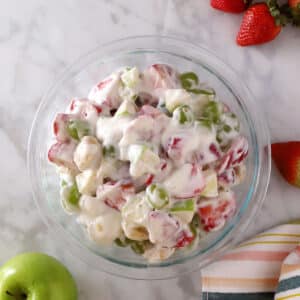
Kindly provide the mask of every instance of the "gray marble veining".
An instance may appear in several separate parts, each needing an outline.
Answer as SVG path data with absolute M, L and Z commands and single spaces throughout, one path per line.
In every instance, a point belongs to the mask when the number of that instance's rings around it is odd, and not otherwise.
M 26 145 L 33 116 L 44 92 L 62 70 L 78 57 L 99 44 L 130 35 L 155 34 L 168 34 L 184 37 L 209 48 L 235 69 L 247 84 L 265 112 L 274 142 L 278 140 L 300 139 L 299 117 L 300 101 L 299 75 L 300 65 L 299 55 L 300 43 L 300 30 L 286 28 L 277 40 L 272 43 L 260 47 L 240 48 L 235 45 L 234 41 L 241 17 L 220 13 L 210 9 L 208 1 L 198 0 L 149 0 L 145 1 L 133 0 L 56 0 L 50 1 L 30 0 L 26 1 L 10 0 L 0 0 L 1 7 L 0 16 L 0 138 L 1 142 L 0 219 L 0 264 L 17 252 L 35 250 L 44 251 L 54 255 L 64 262 L 71 270 L 75 276 L 80 290 L 80 299 L 94 300 L 139 299 L 149 300 L 156 299 L 200 299 L 200 276 L 198 272 L 180 278 L 162 282 L 131 281 L 110 276 L 88 267 L 66 249 L 59 247 L 42 221 L 32 200 L 26 168 Z M 247 232 L 247 236 L 269 226 L 300 217 L 299 190 L 286 184 L 274 168 L 266 201 L 256 219 Z

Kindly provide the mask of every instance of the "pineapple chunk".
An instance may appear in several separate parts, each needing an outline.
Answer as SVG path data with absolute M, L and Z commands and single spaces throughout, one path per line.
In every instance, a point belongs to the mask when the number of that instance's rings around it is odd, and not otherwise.
M 89 169 L 97 169 L 99 166 L 101 162 L 102 156 L 102 145 L 98 142 L 96 138 L 91 136 L 84 136 L 81 141 L 76 148 L 74 154 L 74 161 L 79 170 L 82 171 Z
M 76 176 L 76 181 L 78 188 L 78 189 L 81 194 L 90 195 L 95 195 L 97 189 L 98 183 L 97 176 L 97 172 L 94 170 L 89 169 L 91 170 L 86 170 Z
M 218 195 L 218 181 L 216 172 L 212 170 L 206 170 L 208 171 L 204 171 L 203 173 L 205 180 L 206 185 L 204 189 L 201 193 L 200 195 L 204 197 L 217 197 Z

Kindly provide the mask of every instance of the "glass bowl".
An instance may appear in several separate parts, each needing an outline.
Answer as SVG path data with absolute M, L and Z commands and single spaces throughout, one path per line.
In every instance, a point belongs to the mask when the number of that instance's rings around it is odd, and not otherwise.
M 133 37 L 115 41 L 97 48 L 81 58 L 63 73 L 45 95 L 39 107 L 34 120 L 29 141 L 28 154 L 28 166 L 35 200 L 43 218 L 49 227 L 55 234 L 54 240 L 61 243 L 65 249 L 69 249 L 76 256 L 92 266 L 106 272 L 125 277 L 139 279 L 160 279 L 171 278 L 202 267 L 212 262 L 240 240 L 248 224 L 254 221 L 254 216 L 264 200 L 269 180 L 270 170 L 270 143 L 268 130 L 262 110 L 240 78 L 226 65 L 214 55 L 207 50 L 186 41 L 164 36 L 144 36 L 142 37 Z M 48 163 L 47 156 L 47 149 L 53 141 L 52 130 L 52 122 L 57 112 L 63 112 L 73 96 L 85 97 L 92 86 L 107 75 L 121 66 L 137 66 L 141 69 L 154 63 L 165 63 L 174 66 L 181 72 L 193 71 L 199 75 L 201 81 L 214 88 L 221 101 L 226 103 L 239 118 L 241 122 L 242 133 L 249 139 L 249 155 L 247 161 L 247 173 L 245 181 L 235 189 L 238 201 L 237 212 L 224 228 L 218 232 L 213 233 L 202 239 L 197 247 L 189 252 L 181 251 L 167 260 L 156 264 L 150 264 L 143 258 L 124 248 L 99 246 L 90 241 L 81 226 L 76 223 L 76 217 L 67 215 L 61 207 L 59 198 L 59 179 L 54 166 Z

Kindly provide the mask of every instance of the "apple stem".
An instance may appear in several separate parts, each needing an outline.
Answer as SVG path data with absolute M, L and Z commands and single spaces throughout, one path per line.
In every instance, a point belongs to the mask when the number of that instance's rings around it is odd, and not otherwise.
M 6 294 L 12 297 L 17 300 L 25 300 L 27 299 L 27 295 L 25 293 L 21 293 L 20 296 L 20 298 L 18 295 L 14 295 L 8 291 L 6 291 Z

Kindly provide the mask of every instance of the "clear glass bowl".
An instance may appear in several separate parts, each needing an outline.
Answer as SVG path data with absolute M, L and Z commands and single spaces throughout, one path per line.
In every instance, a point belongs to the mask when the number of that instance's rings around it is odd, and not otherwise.
M 39 107 L 34 120 L 30 137 L 28 151 L 28 163 L 34 198 L 45 221 L 51 230 L 55 233 L 54 242 L 59 241 L 65 249 L 69 249 L 72 253 L 92 266 L 104 271 L 120 276 L 138 279 L 159 279 L 175 277 L 181 274 L 203 267 L 212 262 L 225 251 L 236 244 L 243 234 L 248 224 L 254 221 L 254 216 L 264 200 L 269 180 L 270 170 L 270 140 L 265 118 L 259 105 L 254 99 L 245 85 L 235 73 L 219 59 L 207 50 L 186 41 L 160 36 L 145 36 L 123 39 L 101 46 L 87 54 L 66 70 L 45 95 Z M 49 164 L 47 158 L 47 149 L 53 141 L 52 130 L 52 122 L 57 112 L 63 112 L 69 103 L 70 99 L 75 96 L 85 97 L 92 86 L 107 75 L 121 66 L 131 66 L 136 65 L 142 69 L 151 64 L 159 62 L 166 63 L 176 67 L 180 72 L 193 71 L 199 75 L 200 79 L 215 89 L 221 101 L 225 102 L 238 115 L 241 122 L 243 134 L 248 138 L 250 147 L 247 163 L 247 175 L 245 181 L 236 188 L 238 207 L 236 214 L 221 231 L 209 235 L 201 241 L 195 250 L 188 252 L 181 251 L 167 260 L 157 264 L 149 264 L 141 257 L 126 249 L 115 247 L 103 247 L 96 245 L 89 241 L 83 229 L 76 222 L 76 217 L 68 215 L 62 209 L 59 198 L 59 180 L 53 165 Z

